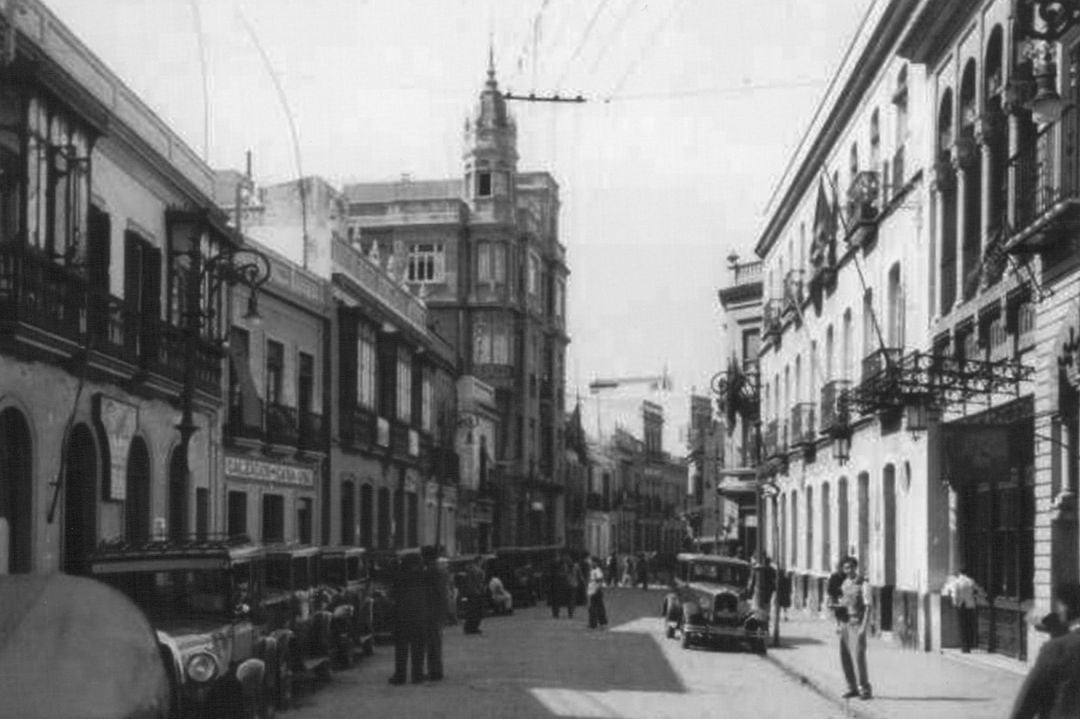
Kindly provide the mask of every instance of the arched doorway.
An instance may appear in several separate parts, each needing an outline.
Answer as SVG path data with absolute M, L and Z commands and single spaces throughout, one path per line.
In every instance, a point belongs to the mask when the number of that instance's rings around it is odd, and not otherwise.
M 63 571 L 72 574 L 79 574 L 85 571 L 84 561 L 87 554 L 96 544 L 97 522 L 98 472 L 100 464 L 96 446 L 90 428 L 80 423 L 74 429 L 68 444 L 64 482 L 63 534 Z
M 140 437 L 135 437 L 132 441 L 129 452 L 127 467 L 125 507 L 125 534 L 127 541 L 135 543 L 148 541 L 150 534 L 150 504 L 151 470 L 149 453 L 145 441 Z
M 187 470 L 185 458 L 183 454 L 184 449 L 182 445 L 173 450 L 169 467 L 168 516 L 168 528 L 169 536 L 174 539 L 185 539 L 188 534 L 188 507 Z
M 27 422 L 21 412 L 12 407 L 0 413 L 0 575 L 11 573 L 26 573 L 32 570 L 32 497 L 33 491 L 32 442 Z

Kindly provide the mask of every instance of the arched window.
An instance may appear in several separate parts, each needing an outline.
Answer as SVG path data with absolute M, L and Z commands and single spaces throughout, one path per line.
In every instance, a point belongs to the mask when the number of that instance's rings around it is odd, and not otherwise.
M 888 324 L 888 347 L 899 348 L 904 347 L 904 298 L 902 285 L 900 264 L 896 263 L 890 269 L 888 276 L 887 296 L 888 312 L 887 320 Z
M 856 143 L 852 143 L 849 154 L 849 187 L 853 186 L 860 169 L 859 164 L 859 158 L 858 147 Z
M 878 170 L 881 162 L 880 151 L 881 140 L 880 131 L 880 119 L 879 110 L 875 108 L 872 113 L 870 119 L 870 134 L 869 138 L 870 146 L 869 169 L 873 171 Z
M 824 378 L 827 383 L 834 379 L 834 330 L 831 324 L 827 328 L 826 333 Z
M 962 241 L 963 300 L 968 300 L 974 296 L 979 286 L 982 242 L 981 207 L 982 189 L 982 165 L 975 139 L 975 127 L 979 114 L 976 98 L 976 62 L 970 59 L 966 64 L 962 76 L 960 99 L 960 130 L 961 140 L 959 157 L 964 175 L 963 219 L 964 233 Z
M 862 357 L 866 358 L 878 348 L 878 342 L 876 320 L 874 316 L 873 297 L 872 289 L 867 289 L 864 295 L 863 302 L 863 350 Z
M 937 150 L 939 164 L 937 182 L 941 207 L 942 226 L 939 234 L 941 238 L 939 279 L 940 283 L 940 301 L 939 310 L 942 315 L 947 314 L 955 304 L 956 294 L 957 214 L 957 201 L 956 186 L 951 177 L 951 157 L 953 141 L 953 106 L 951 89 L 946 89 L 941 98 L 938 115 Z
M 908 69 L 906 65 L 898 71 L 896 86 L 893 98 L 893 102 L 895 109 L 895 132 L 895 143 L 897 148 L 904 148 L 908 135 Z
M 805 272 L 807 268 L 807 246 L 806 223 L 801 221 L 799 232 L 799 268 Z
M 819 360 L 818 353 L 818 344 L 816 340 L 811 340 L 807 371 L 808 375 L 808 389 L 807 394 L 809 402 L 813 402 L 816 400 L 819 390 L 818 364 Z
M 794 392 L 792 400 L 793 405 L 803 402 L 804 398 L 802 392 L 802 368 L 801 355 L 796 355 L 794 369 Z
M 360 495 L 360 545 L 371 549 L 373 540 L 373 515 L 374 511 L 373 490 L 370 484 L 364 483 L 361 488 Z
M 988 235 L 992 235 L 1002 228 L 1006 220 L 1006 194 L 1008 190 L 1008 132 L 1003 107 L 1003 33 L 1001 25 L 997 25 L 990 32 L 984 66 L 984 112 L 986 119 L 984 137 L 989 156 L 988 195 Z M 993 284 L 1000 276 L 992 276 L 988 278 Z
M 850 308 L 846 308 L 843 316 L 841 350 L 842 351 L 841 374 L 842 379 L 849 380 L 853 379 L 852 364 L 854 361 L 852 354 L 854 349 L 852 336 L 853 330 L 852 312 Z

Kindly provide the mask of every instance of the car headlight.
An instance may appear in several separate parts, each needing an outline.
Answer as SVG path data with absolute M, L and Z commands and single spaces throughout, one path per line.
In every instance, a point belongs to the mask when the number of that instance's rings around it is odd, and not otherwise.
M 210 681 L 217 675 L 218 669 L 218 664 L 214 656 L 208 653 L 199 653 L 192 656 L 188 661 L 186 667 L 186 671 L 188 678 L 197 683 L 204 683 Z

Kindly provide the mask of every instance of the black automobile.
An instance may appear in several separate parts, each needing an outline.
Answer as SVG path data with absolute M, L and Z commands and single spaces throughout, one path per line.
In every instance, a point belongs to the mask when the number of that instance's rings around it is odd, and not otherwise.
M 374 603 L 366 549 L 354 546 L 322 547 L 319 557 L 319 578 L 322 586 L 329 596 L 329 608 L 332 613 L 335 636 L 340 636 L 343 632 L 346 639 L 344 650 L 337 658 L 339 664 L 351 664 L 355 654 L 372 655 L 375 635 L 374 612 Z
M 141 544 L 105 543 L 88 557 L 89 574 L 123 592 L 148 616 L 168 665 L 174 696 L 174 715 L 225 717 L 268 713 L 272 707 L 286 708 L 292 695 L 292 671 L 287 658 L 291 637 L 287 631 L 274 631 L 260 610 L 264 557 L 262 549 L 244 540 L 225 541 L 158 541 Z
M 669 639 L 680 635 L 683 648 L 688 648 L 694 644 L 748 644 L 756 653 L 763 654 L 767 651 L 769 622 L 767 611 L 754 605 L 748 589 L 751 568 L 748 562 L 736 558 L 696 554 L 678 554 L 674 580 L 675 590 L 666 596 L 664 603 L 664 618 L 666 635 Z
M 265 548 L 265 591 L 261 605 L 271 628 L 290 630 L 293 634 L 292 651 L 289 656 L 294 672 L 308 679 L 314 678 L 325 679 L 329 677 L 333 659 L 342 649 L 333 631 L 333 618 L 329 608 L 330 597 L 319 582 L 319 548 L 305 545 L 278 545 Z

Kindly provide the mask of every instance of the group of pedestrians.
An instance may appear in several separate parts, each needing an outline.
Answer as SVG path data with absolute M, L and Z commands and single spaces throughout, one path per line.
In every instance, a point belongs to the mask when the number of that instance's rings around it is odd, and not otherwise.
M 604 583 L 609 587 L 619 586 L 624 587 L 639 586 L 643 589 L 648 589 L 650 568 L 648 557 L 643 553 L 625 555 L 620 561 L 619 554 L 612 552 L 608 557 L 601 569 Z
M 425 680 L 438 681 L 443 679 L 442 645 L 441 629 L 447 619 L 448 583 L 445 570 L 439 568 L 436 547 L 422 547 L 420 554 L 410 554 L 403 556 L 394 572 L 391 585 L 392 627 L 395 650 L 395 670 L 388 683 L 401 686 L 410 678 L 414 684 Z
M 559 618 L 564 607 L 568 618 L 573 618 L 575 609 L 583 593 L 586 602 L 588 615 L 588 625 L 590 629 L 603 628 L 607 626 L 607 615 L 604 600 L 603 588 L 608 581 L 604 566 L 598 558 L 586 557 L 580 562 L 575 561 L 567 554 L 563 554 L 553 564 L 549 572 L 549 602 L 553 618 Z

